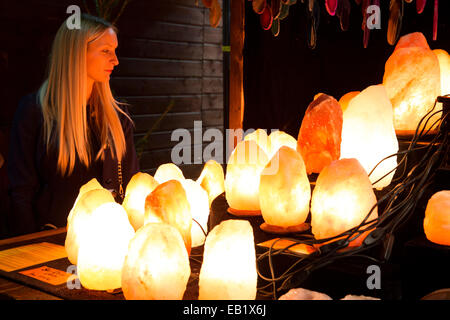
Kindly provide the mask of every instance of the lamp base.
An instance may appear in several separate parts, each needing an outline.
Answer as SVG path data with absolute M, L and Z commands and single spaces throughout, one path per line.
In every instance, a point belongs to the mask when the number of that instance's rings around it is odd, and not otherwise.
M 229 207 L 227 210 L 227 212 L 235 216 L 243 217 L 250 216 L 261 216 L 261 211 L 259 210 L 239 210 Z
M 276 226 L 268 224 L 265 222 L 260 225 L 260 229 L 268 233 L 277 234 L 281 234 L 298 233 L 306 231 L 310 229 L 310 224 L 308 223 L 302 223 L 298 225 L 286 227 Z

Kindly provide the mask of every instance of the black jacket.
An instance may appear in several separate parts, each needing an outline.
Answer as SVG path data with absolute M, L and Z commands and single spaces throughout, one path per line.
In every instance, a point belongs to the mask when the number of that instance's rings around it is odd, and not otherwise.
M 42 230 L 45 224 L 51 224 L 57 227 L 66 226 L 68 214 L 73 205 L 81 186 L 91 179 L 96 178 L 104 188 L 118 190 L 119 185 L 117 160 L 113 159 L 110 152 L 105 152 L 105 161 L 97 160 L 88 169 L 77 159 L 72 175 L 63 177 L 57 171 L 57 152 L 54 147 L 47 152 L 43 134 L 43 116 L 36 92 L 21 99 L 12 124 L 10 146 L 8 156 L 8 174 L 11 209 L 8 216 L 9 227 L 11 235 L 25 234 Z M 133 138 L 133 123 L 120 112 L 119 115 L 127 145 L 126 153 L 122 161 L 123 190 L 131 178 L 139 169 Z M 125 106 L 121 106 L 127 115 L 128 111 Z M 95 137 L 95 133 L 91 136 Z

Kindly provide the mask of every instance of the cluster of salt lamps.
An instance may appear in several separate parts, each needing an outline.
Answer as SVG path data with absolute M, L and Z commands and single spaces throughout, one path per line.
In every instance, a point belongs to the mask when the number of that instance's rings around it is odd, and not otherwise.
M 385 63 L 385 72 L 383 78 L 383 84 L 386 88 L 389 99 L 391 100 L 394 112 L 394 125 L 397 132 L 399 133 L 415 131 L 420 121 L 433 106 L 436 99 L 441 93 L 441 72 L 438 58 L 435 53 L 430 48 L 423 34 L 419 32 L 415 32 L 406 35 L 400 38 L 392 54 Z M 426 128 L 430 128 L 434 120 L 430 120 Z
M 429 199 L 425 212 L 425 217 L 423 223 L 424 231 L 426 236 L 428 240 L 437 244 L 443 245 L 450 246 L 450 190 L 443 190 L 436 193 Z
M 357 159 L 340 159 L 333 162 L 322 170 L 317 179 L 315 187 L 312 194 L 311 203 L 311 226 L 313 235 L 317 239 L 322 239 L 334 237 L 344 232 L 361 224 L 377 201 L 370 181 L 366 172 Z M 363 234 L 350 243 L 351 246 L 360 246 L 366 234 Z M 378 217 L 377 207 L 375 207 L 366 221 L 366 223 Z
M 252 300 L 256 299 L 257 285 L 256 256 L 254 244 L 253 230 L 249 222 L 244 220 L 227 220 L 214 227 L 208 235 L 205 242 L 203 260 L 199 276 L 199 300 Z
M 393 124 L 393 115 L 391 103 L 387 96 L 386 91 L 383 85 L 375 85 L 367 88 L 357 94 L 353 94 L 353 98 L 348 101 L 346 108 L 343 114 L 343 121 L 341 137 L 340 154 L 340 158 L 356 158 L 364 168 L 368 175 L 375 168 L 370 176 L 370 180 L 376 189 L 381 189 L 389 185 L 395 173 L 395 169 L 397 165 L 397 156 L 393 156 L 379 163 L 381 160 L 398 152 L 398 142 Z M 383 177 L 390 172 L 386 177 Z

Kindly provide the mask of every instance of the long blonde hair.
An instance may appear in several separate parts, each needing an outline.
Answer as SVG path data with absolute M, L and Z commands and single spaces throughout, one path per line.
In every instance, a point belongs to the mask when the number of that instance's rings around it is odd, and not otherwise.
M 98 38 L 109 28 L 116 30 L 111 24 L 99 18 L 83 14 L 81 18 L 81 29 L 69 29 L 65 21 L 60 27 L 55 37 L 50 56 L 48 77 L 39 90 L 39 101 L 42 107 L 44 123 L 44 136 L 48 151 L 52 140 L 52 136 L 56 135 L 54 141 L 58 151 L 58 159 L 57 163 L 58 171 L 63 175 L 72 173 L 74 168 L 77 157 L 88 168 L 93 159 L 91 143 L 88 133 L 88 125 L 86 105 L 87 83 L 86 55 L 88 43 Z M 89 102 L 91 110 L 95 113 L 101 147 L 95 158 L 103 158 L 107 145 L 111 148 L 112 156 L 121 161 L 126 149 L 126 144 L 118 112 L 125 114 L 113 96 L 108 81 L 103 83 L 95 82 L 93 86 Z

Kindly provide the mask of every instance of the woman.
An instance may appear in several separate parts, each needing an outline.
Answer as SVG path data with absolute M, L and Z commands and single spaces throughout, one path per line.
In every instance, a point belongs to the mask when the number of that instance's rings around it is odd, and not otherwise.
M 8 163 L 8 173 L 12 209 L 9 216 L 10 232 L 15 235 L 38 231 L 48 226 L 63 227 L 67 222 L 67 217 L 81 186 L 93 178 L 97 179 L 104 188 L 122 193 L 132 175 L 138 171 L 138 164 L 133 139 L 133 124 L 124 105 L 120 104 L 113 98 L 109 84 L 110 75 L 118 61 L 115 51 L 118 45 L 116 31 L 111 24 L 101 19 L 88 15 L 81 15 L 81 29 L 68 29 L 65 21 L 60 27 L 54 40 L 51 53 L 48 78 L 42 85 L 37 93 L 27 96 L 21 100 L 13 122 Z

